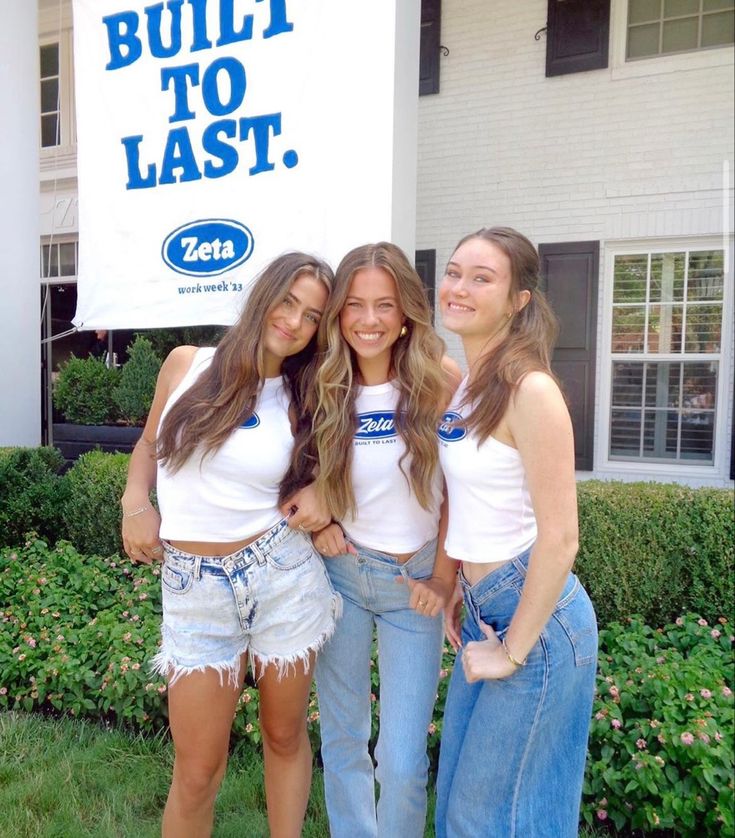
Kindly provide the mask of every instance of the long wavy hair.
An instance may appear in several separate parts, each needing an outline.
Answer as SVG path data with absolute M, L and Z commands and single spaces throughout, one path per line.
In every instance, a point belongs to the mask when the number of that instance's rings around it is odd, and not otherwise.
M 470 240 L 479 239 L 495 245 L 509 258 L 511 267 L 511 283 L 510 296 L 513 309 L 508 329 L 499 344 L 481 360 L 467 387 L 463 404 L 474 406 L 465 423 L 468 429 L 474 432 L 480 444 L 486 440 L 498 426 L 506 412 L 513 393 L 525 375 L 532 371 L 542 371 L 556 378 L 551 371 L 551 354 L 558 332 L 558 321 L 539 286 L 540 267 L 538 251 L 524 235 L 509 227 L 484 228 L 461 239 L 453 252 Z M 521 291 L 530 291 L 530 299 L 524 307 L 519 304 Z
M 404 317 L 407 333 L 392 345 L 391 374 L 398 386 L 399 396 L 395 414 L 395 427 L 407 447 L 399 464 L 420 504 L 428 510 L 432 502 L 432 484 L 438 461 L 436 432 L 445 380 L 441 364 L 443 343 L 433 330 L 429 305 L 421 280 L 400 248 L 386 241 L 355 248 L 344 257 L 336 271 L 333 291 L 324 316 L 327 339 L 327 350 L 316 374 L 316 387 L 306 400 L 313 417 L 313 443 L 319 467 L 316 483 L 317 490 L 336 519 L 357 512 L 351 481 L 352 442 L 357 426 L 355 403 L 358 385 L 358 363 L 355 354 L 341 334 L 340 316 L 356 272 L 366 268 L 380 268 L 389 274 L 395 282 L 399 307 Z
M 262 335 L 267 318 L 274 308 L 282 302 L 296 280 L 302 276 L 310 276 L 320 280 L 330 292 L 334 275 L 327 264 L 313 256 L 298 252 L 289 252 L 276 258 L 257 277 L 238 321 L 228 329 L 215 351 L 211 363 L 173 405 L 164 418 L 157 439 L 157 457 L 170 471 L 175 472 L 197 451 L 203 458 L 219 449 L 232 432 L 252 415 L 264 377 L 265 357 Z M 281 370 L 289 392 L 293 415 L 297 417 L 303 413 L 302 404 L 305 391 L 309 389 L 305 376 L 313 375 L 313 366 L 308 363 L 313 359 L 324 328 L 322 320 L 316 333 L 304 349 L 284 360 Z

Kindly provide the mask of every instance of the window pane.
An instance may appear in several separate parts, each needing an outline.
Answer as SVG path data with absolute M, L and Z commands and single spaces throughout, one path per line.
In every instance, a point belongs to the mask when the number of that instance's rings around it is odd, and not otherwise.
M 688 301 L 711 300 L 715 301 L 723 299 L 724 291 L 724 251 L 719 250 L 715 251 L 705 251 L 689 253 L 689 273 L 687 291 L 687 297 Z
M 661 14 L 661 4 L 660 0 L 630 0 L 629 4 L 628 23 L 630 24 L 646 22 L 659 19 Z
M 663 28 L 662 51 L 664 53 L 696 49 L 698 45 L 698 28 L 699 22 L 697 17 L 679 19 L 663 22 Z
M 703 5 L 703 10 L 704 12 L 723 9 L 732 9 L 735 5 L 731 0 L 704 0 Z
M 40 47 L 40 77 L 45 78 L 51 76 L 59 75 L 59 45 L 56 43 Z
M 614 407 L 631 406 L 641 406 L 642 400 L 643 376 L 644 364 L 638 362 L 630 363 L 614 362 L 612 376 L 612 403 Z
M 41 81 L 41 109 L 42 113 L 54 112 L 58 110 L 58 78 L 52 78 Z
M 644 341 L 645 307 L 636 306 L 634 307 L 617 307 L 613 308 L 612 352 L 643 352 Z
M 733 43 L 735 40 L 735 13 L 731 12 L 722 13 L 704 16 L 702 22 L 702 41 L 701 45 L 704 47 Z
M 706 414 L 702 413 L 694 417 L 684 414 L 682 418 L 681 431 L 681 445 L 680 456 L 682 460 L 695 460 L 704 464 L 713 463 L 714 435 L 714 413 Z
M 639 458 L 640 453 L 641 409 L 617 410 L 613 409 L 611 413 L 611 439 L 610 456 L 615 457 Z
M 685 253 L 668 253 L 664 254 L 651 254 L 651 265 L 650 302 L 660 302 L 682 301 L 683 295 L 686 258 Z
M 646 302 L 646 282 L 648 266 L 648 255 L 629 255 L 615 257 L 613 303 L 627 302 Z
M 43 277 L 47 277 L 49 274 L 49 255 L 50 245 L 42 245 L 41 252 L 42 260 L 41 258 L 42 263 L 41 268 Z
M 63 243 L 59 245 L 60 253 L 60 276 L 72 276 L 76 274 L 75 242 Z
M 651 305 L 649 311 L 647 342 L 647 351 L 656 354 L 681 352 L 682 332 L 682 321 L 683 305 Z
M 50 257 L 46 276 L 51 277 L 58 277 L 59 273 L 58 256 L 58 245 L 51 245 L 49 249 L 49 255 Z
M 674 17 L 689 14 L 698 14 L 699 10 L 699 0 L 665 0 L 664 5 L 664 17 Z
M 711 306 L 688 306 L 687 311 L 687 318 L 685 344 L 684 352 L 691 352 L 716 353 L 720 349 L 722 314 L 722 305 L 713 305 Z
M 58 119 L 58 114 L 51 114 L 41 117 L 41 143 L 43 147 L 55 146 L 59 144 Z
M 628 38 L 627 58 L 633 58 L 642 57 L 650 55 L 655 55 L 659 53 L 659 23 L 629 27 Z
M 645 365 L 645 407 L 680 408 L 680 386 L 681 364 L 668 362 L 650 363 Z
M 717 363 L 713 362 L 706 363 L 683 363 L 684 371 L 683 396 L 683 407 L 690 410 L 706 409 L 711 410 L 715 408 L 717 381 Z
M 675 459 L 677 452 L 677 441 L 679 429 L 679 412 L 671 410 L 645 410 L 644 415 L 643 442 L 643 457 Z

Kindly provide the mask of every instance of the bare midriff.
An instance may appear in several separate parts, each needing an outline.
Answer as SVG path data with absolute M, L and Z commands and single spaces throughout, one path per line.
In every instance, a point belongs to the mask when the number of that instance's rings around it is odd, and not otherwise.
M 483 563 L 467 562 L 462 562 L 462 574 L 470 585 L 474 585 L 490 573 L 507 564 L 507 561 L 500 561 L 498 562 Z
M 211 542 L 197 541 L 169 540 L 169 543 L 174 547 L 187 553 L 202 556 L 211 556 L 218 557 L 230 555 L 247 546 L 262 536 L 267 530 L 241 540 L 230 542 Z

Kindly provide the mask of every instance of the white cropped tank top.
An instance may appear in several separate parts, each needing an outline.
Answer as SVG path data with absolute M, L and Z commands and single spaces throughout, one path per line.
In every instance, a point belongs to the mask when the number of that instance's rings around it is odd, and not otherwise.
M 257 399 L 253 415 L 234 431 L 218 450 L 202 459 L 201 451 L 196 450 L 180 469 L 173 474 L 159 462 L 157 474 L 157 497 L 162 520 L 160 532 L 161 538 L 181 540 L 223 542 L 242 540 L 269 529 L 282 518 L 278 508 L 279 485 L 288 467 L 293 443 L 293 438 L 288 414 L 289 402 L 282 377 L 265 379 Z M 170 397 L 162 414 L 162 420 L 172 405 L 196 380 L 209 365 L 214 354 L 214 348 L 201 348 L 195 354 L 190 368 Z
M 405 450 L 405 444 L 395 429 L 395 412 L 399 395 L 398 387 L 391 381 L 380 385 L 360 386 L 356 397 L 357 429 L 353 439 L 352 466 L 351 475 L 357 510 L 356 517 L 347 516 L 340 523 L 349 537 L 358 543 L 384 552 L 396 554 L 414 552 L 437 535 L 442 492 L 441 473 L 437 467 L 431 507 L 428 511 L 421 506 L 412 491 L 407 476 L 411 457 L 402 461 L 403 471 L 398 463 Z
M 448 528 L 445 546 L 448 556 L 462 561 L 481 563 L 507 561 L 528 549 L 536 539 L 537 527 L 522 461 L 518 450 L 491 437 L 478 446 L 476 435 L 468 433 L 461 420 L 472 411 L 469 405 L 460 407 L 466 391 L 466 377 L 460 385 L 439 429 L 439 454 L 447 488 L 449 509 Z

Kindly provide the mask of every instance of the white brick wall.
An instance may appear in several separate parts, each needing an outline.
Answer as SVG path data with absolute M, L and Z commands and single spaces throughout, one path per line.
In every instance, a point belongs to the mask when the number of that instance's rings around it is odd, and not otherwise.
M 443 0 L 441 42 L 451 52 L 441 59 L 441 93 L 420 98 L 417 212 L 417 249 L 436 248 L 438 277 L 456 242 L 463 234 L 489 223 L 515 226 L 537 243 L 585 240 L 601 241 L 600 303 L 603 299 L 605 243 L 615 240 L 723 235 L 723 162 L 730 160 L 730 203 L 732 195 L 733 147 L 733 50 L 727 48 L 637 62 L 632 68 L 623 61 L 626 0 L 612 0 L 610 68 L 546 79 L 545 75 L 546 35 L 535 41 L 534 33 L 545 25 L 547 0 Z M 460 359 L 462 350 L 455 336 L 444 334 L 452 355 Z M 731 486 L 722 470 L 710 483 Z M 732 348 L 729 368 L 722 371 L 732 381 Z M 727 345 L 732 346 L 732 330 L 728 329 Z

